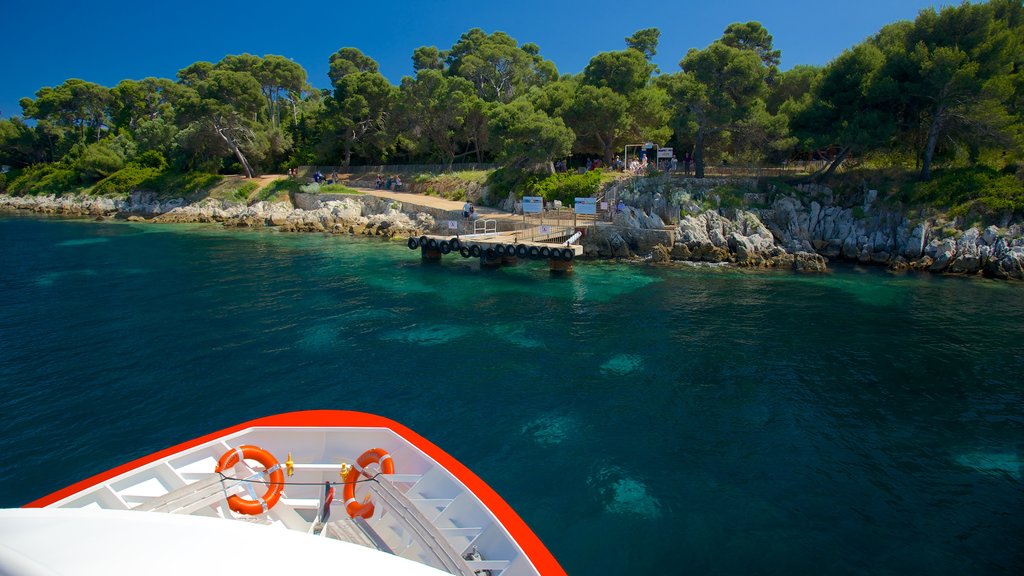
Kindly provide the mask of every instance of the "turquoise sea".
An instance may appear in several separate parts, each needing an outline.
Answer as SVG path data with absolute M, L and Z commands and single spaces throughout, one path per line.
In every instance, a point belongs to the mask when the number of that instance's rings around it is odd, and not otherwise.
M 404 243 L 181 225 L 168 226 L 6 216 L 0 224 L 0 506 L 18 506 L 93 474 L 167 446 L 255 417 L 301 409 L 352 409 L 382 414 L 412 427 L 469 466 L 510 502 L 572 575 L 637 574 L 1021 574 L 1024 562 L 1024 284 L 888 272 L 843 266 L 823 275 L 582 262 L 569 277 L 552 277 L 542 262 L 491 271 L 450 256 L 442 265 L 424 264 Z

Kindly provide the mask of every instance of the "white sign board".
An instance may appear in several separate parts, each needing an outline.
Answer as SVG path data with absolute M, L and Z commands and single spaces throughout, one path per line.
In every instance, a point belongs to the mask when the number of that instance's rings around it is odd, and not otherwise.
M 543 197 L 523 197 L 522 205 L 524 214 L 529 214 L 533 213 L 540 214 L 543 210 Z
M 550 234 L 551 230 L 549 225 L 542 225 L 540 226 L 539 227 L 539 234 L 544 235 Z
M 458 228 L 458 222 L 454 220 L 450 220 L 446 222 L 449 230 L 457 230 Z
M 577 197 L 575 200 L 575 210 L 577 214 L 592 215 L 596 215 L 597 202 L 596 198 L 583 198 Z
M 673 148 L 661 148 L 658 150 L 657 157 L 660 159 L 668 159 L 672 158 L 673 154 Z
M 602 201 L 600 204 L 600 209 L 604 211 L 607 211 L 608 209 L 608 202 L 606 201 Z

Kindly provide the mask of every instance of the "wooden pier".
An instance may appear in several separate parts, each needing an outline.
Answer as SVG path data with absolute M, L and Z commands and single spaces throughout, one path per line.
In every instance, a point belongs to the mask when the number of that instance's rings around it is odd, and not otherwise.
M 454 253 L 464 258 L 479 258 L 482 267 L 497 267 L 516 264 L 520 259 L 547 260 L 552 273 L 571 273 L 574 259 L 583 254 L 583 246 L 576 243 L 583 234 L 582 230 L 570 229 L 551 230 L 547 225 L 530 229 L 499 232 L 495 231 L 460 235 L 445 235 L 431 234 L 408 238 L 407 244 L 410 249 L 421 249 L 422 259 L 430 261 L 440 261 L 443 256 Z

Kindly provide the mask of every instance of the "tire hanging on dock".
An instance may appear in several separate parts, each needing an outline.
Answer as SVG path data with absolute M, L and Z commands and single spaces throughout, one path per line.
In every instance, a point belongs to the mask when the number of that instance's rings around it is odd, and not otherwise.
M 420 247 L 422 247 L 426 246 L 428 238 L 425 235 L 420 237 L 418 243 Z
M 470 253 L 472 257 L 477 257 L 481 256 L 482 252 L 482 251 L 479 245 L 474 245 L 470 247 Z
M 459 254 L 464 258 L 468 258 L 471 256 L 471 252 L 469 248 L 465 246 L 463 246 L 459 248 Z
M 432 238 L 427 241 L 427 246 L 432 249 L 437 249 L 438 247 L 438 242 L 436 239 Z
M 506 252 L 506 246 L 502 244 L 499 244 L 494 247 L 495 254 L 500 257 L 501 257 L 505 256 Z
M 487 248 L 485 252 L 484 253 L 487 259 L 493 259 L 496 257 L 496 253 L 494 249 L 492 248 Z
M 521 244 L 516 247 L 516 255 L 521 258 L 526 258 L 528 255 L 528 246 Z
M 450 239 L 449 240 L 449 244 L 452 250 L 456 251 L 460 249 L 462 245 L 461 241 L 457 238 L 452 238 Z
M 417 238 L 413 237 L 410 237 L 407 242 L 409 249 L 413 249 L 413 250 L 419 247 L 419 243 Z
M 528 251 L 530 259 L 535 259 L 539 257 L 540 251 L 538 247 L 536 246 L 530 246 Z
M 441 241 L 439 245 L 439 249 L 442 254 L 449 254 L 451 251 L 451 247 L 448 241 Z
M 552 251 L 549 247 L 545 246 L 546 247 L 541 247 L 540 252 L 541 257 L 544 258 L 548 258 L 552 256 Z
M 561 259 L 566 262 L 570 262 L 574 259 L 575 255 L 574 250 L 569 248 L 565 248 L 561 250 Z

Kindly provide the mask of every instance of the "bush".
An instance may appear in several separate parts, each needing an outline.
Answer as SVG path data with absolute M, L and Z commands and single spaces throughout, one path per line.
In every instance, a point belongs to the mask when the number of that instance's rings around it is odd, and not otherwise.
M 911 194 L 913 200 L 947 208 L 952 216 L 965 216 L 974 213 L 984 218 L 992 218 L 1003 214 L 1024 212 L 1024 183 L 1014 175 L 997 171 L 988 167 L 978 166 L 969 168 L 954 169 L 937 174 L 931 181 L 914 184 Z
M 84 148 L 81 155 L 76 161 L 74 166 L 85 180 L 94 181 L 107 177 L 120 170 L 125 166 L 125 159 L 121 152 L 112 142 L 103 141 L 91 144 Z
M 543 178 L 535 175 L 527 178 L 525 188 L 530 195 L 541 196 L 547 201 L 559 200 L 566 205 L 573 205 L 576 197 L 588 197 L 595 196 L 600 189 L 602 174 L 602 170 L 593 170 L 583 174 L 567 173 L 554 174 Z
M 157 178 L 163 173 L 158 168 L 145 167 L 132 163 L 101 180 L 93 189 L 93 194 L 106 195 L 125 195 L 139 189 L 147 189 L 155 190 L 157 186 Z
M 168 168 L 168 163 L 164 156 L 159 152 L 154 150 L 150 150 L 140 154 L 133 159 L 131 163 L 142 167 L 151 168 L 155 168 L 161 170 Z
M 252 193 L 260 187 L 257 182 L 248 181 L 243 183 L 239 188 L 234 191 L 233 196 L 236 200 L 243 201 L 247 201 Z
M 8 191 L 13 194 L 24 195 L 53 194 L 57 195 L 73 191 L 79 188 L 79 180 L 77 172 L 63 163 L 47 163 L 30 166 L 8 184 Z

